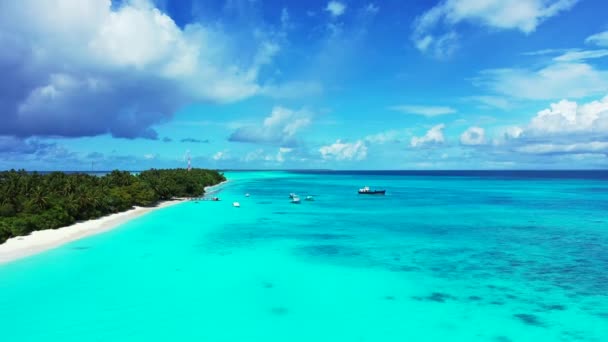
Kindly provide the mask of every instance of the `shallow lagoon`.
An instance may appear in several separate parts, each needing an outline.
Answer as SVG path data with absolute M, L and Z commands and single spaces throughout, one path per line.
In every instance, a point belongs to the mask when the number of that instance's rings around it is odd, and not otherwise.
M 0 267 L 0 321 L 3 341 L 428 341 L 608 341 L 608 180 L 599 177 L 480 174 L 451 174 L 232 172 L 220 192 L 223 202 L 189 202 L 144 216 L 108 233 L 80 240 L 47 252 Z M 355 191 L 364 185 L 388 189 L 387 196 L 358 196 Z M 287 194 L 315 195 L 315 201 L 292 205 Z M 235 200 L 242 204 L 238 210 L 230 205 Z

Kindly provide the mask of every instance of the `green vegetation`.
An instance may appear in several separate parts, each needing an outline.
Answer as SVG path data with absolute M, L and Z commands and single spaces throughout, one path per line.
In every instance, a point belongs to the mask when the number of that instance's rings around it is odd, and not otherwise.
M 77 221 L 92 219 L 127 210 L 135 206 L 152 206 L 161 200 L 166 200 L 176 197 L 186 197 L 201 196 L 204 192 L 204 187 L 217 184 L 225 180 L 224 176 L 216 171 L 200 169 L 187 170 L 183 169 L 157 170 L 153 169 L 134 175 L 125 171 L 114 171 L 101 177 L 84 174 L 68 174 L 57 172 L 43 175 L 36 173 L 29 173 L 23 170 L 0 172 L 0 244 L 12 237 L 26 235 L 35 230 L 54 229 L 72 224 Z

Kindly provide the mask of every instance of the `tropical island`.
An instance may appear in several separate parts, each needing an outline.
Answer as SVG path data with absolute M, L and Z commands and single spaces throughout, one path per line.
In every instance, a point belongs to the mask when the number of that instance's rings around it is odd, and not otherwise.
M 13 237 L 27 235 L 35 231 L 54 229 L 71 225 L 79 221 L 96 219 L 106 215 L 127 211 L 135 206 L 144 207 L 152 207 L 161 202 L 175 198 L 194 197 L 203 195 L 207 186 L 214 186 L 226 180 L 223 174 L 217 171 L 202 169 L 151 169 L 137 174 L 116 170 L 103 176 L 96 176 L 83 173 L 70 174 L 59 172 L 44 174 L 22 170 L 15 170 L 0 172 L 0 244 Z

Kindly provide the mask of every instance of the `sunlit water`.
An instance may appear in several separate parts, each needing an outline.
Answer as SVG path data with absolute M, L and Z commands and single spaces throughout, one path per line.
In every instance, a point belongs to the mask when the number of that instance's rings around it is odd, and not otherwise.
M 0 266 L 0 341 L 433 341 L 608 341 L 608 182 L 601 173 L 542 177 L 537 174 L 434 174 L 235 172 L 226 174 L 230 180 L 219 192 L 222 202 L 189 202 L 151 213 L 107 233 L 83 239 L 48 252 Z M 387 189 L 387 196 L 358 196 L 355 190 L 365 185 Z M 315 195 L 315 201 L 292 205 L 287 197 L 290 192 Z M 232 201 L 239 201 L 242 208 L 232 208 Z

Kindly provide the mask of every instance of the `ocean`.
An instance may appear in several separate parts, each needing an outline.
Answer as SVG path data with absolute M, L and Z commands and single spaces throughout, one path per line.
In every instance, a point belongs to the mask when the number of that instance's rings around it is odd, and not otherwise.
M 192 201 L 155 211 L 111 231 L 70 243 L 43 253 L 0 266 L 0 341 L 51 341 L 411 341 L 608 341 L 608 171 L 404 172 L 254 171 L 225 173 L 229 181 L 214 191 L 223 201 Z M 357 195 L 357 189 L 366 186 L 388 190 L 385 196 Z M 298 193 L 303 201 L 298 205 L 290 203 L 288 193 Z M 314 195 L 314 201 L 304 201 L 306 195 Z M 240 202 L 241 208 L 231 207 L 234 200 Z

